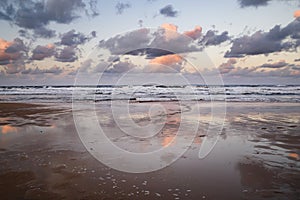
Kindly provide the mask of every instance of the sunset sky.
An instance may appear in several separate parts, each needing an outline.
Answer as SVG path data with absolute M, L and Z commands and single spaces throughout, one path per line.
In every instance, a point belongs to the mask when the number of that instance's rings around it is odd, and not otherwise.
M 226 84 L 295 84 L 300 83 L 300 0 L 253 0 L 169 1 L 157 0 L 123 1 L 69 0 L 0 0 L 0 85 L 37 85 L 52 84 L 56 85 L 73 84 L 78 71 L 85 72 L 86 83 L 90 83 L 89 78 L 104 73 L 107 78 L 106 83 L 124 73 L 129 72 L 141 82 L 146 81 L 152 77 L 166 77 L 172 84 L 172 75 L 185 75 L 194 83 L 201 83 L 199 76 L 196 71 L 202 75 L 209 76 L 214 73 L 219 72 Z M 193 63 L 193 58 L 205 57 L 199 62 Z M 142 79 L 138 74 L 143 73 Z

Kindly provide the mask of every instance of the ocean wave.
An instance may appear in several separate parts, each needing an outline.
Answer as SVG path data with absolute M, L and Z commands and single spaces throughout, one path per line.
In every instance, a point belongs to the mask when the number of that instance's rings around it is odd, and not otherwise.
M 222 101 L 273 102 L 300 102 L 300 85 L 288 85 L 284 86 L 280 85 L 264 85 L 260 86 L 256 85 L 232 85 L 218 86 L 196 85 L 173 86 L 157 85 L 116 85 L 102 85 L 92 86 L 88 85 L 78 86 L 66 86 L 62 85 L 60 86 L 0 86 L 0 101 L 18 101 L 57 102 L 72 102 L 72 99 L 79 101 L 93 101 L 97 102 L 102 101 L 106 101 L 125 100 L 142 102 L 157 101 Z

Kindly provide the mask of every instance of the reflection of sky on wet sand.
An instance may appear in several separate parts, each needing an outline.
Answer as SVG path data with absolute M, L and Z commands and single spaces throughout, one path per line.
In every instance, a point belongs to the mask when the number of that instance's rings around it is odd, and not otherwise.
M 9 125 L 2 125 L 4 126 L 0 126 L 1 132 L 3 134 L 13 133 L 18 131 L 19 130 L 15 127 L 13 127 Z
M 199 131 L 188 151 L 177 162 L 162 170 L 145 175 L 137 175 L 123 174 L 106 168 L 96 161 L 85 151 L 76 133 L 71 113 L 67 113 L 60 115 L 48 115 L 47 126 L 30 125 L 16 126 L 9 124 L 0 126 L 0 147 L 5 150 L 0 152 L 1 162 L 6 162 L 11 169 L 32 170 L 41 180 L 45 180 L 46 184 L 54 185 L 58 183 L 62 184 L 54 187 L 62 187 L 66 191 L 72 189 L 63 186 L 63 184 L 74 186 L 75 182 L 88 193 L 93 190 L 84 187 L 86 185 L 94 185 L 117 198 L 119 194 L 114 196 L 111 189 L 115 184 L 110 180 L 116 178 L 117 186 L 116 190 L 126 190 L 126 195 L 131 192 L 132 184 L 142 188 L 142 183 L 147 180 L 148 186 L 142 189 L 152 192 L 148 199 L 155 199 L 155 191 L 170 198 L 175 196 L 166 192 L 171 188 L 174 194 L 177 187 L 180 191 L 185 190 L 182 194 L 188 193 L 190 199 L 196 199 L 200 196 L 219 199 L 225 196 L 232 199 L 251 198 L 259 198 L 266 195 L 277 197 L 294 197 L 295 192 L 299 178 L 299 156 L 300 152 L 299 145 L 300 141 L 299 130 L 299 108 L 295 107 L 292 109 L 282 106 L 275 109 L 268 107 L 257 110 L 256 106 L 246 108 L 233 105 L 229 105 L 225 128 L 219 141 L 209 156 L 203 160 L 198 160 L 198 152 L 203 138 L 207 137 L 205 131 L 211 119 L 209 112 L 205 110 L 202 115 L 198 116 L 190 109 L 189 123 L 193 123 L 194 119 L 200 121 Z M 109 105 L 106 109 L 97 110 L 99 122 L 105 130 L 112 142 L 129 151 L 140 152 L 145 152 L 170 145 L 176 145 L 176 133 L 180 119 L 180 113 L 176 113 L 178 106 L 169 106 L 171 115 L 164 116 L 152 114 L 155 123 L 160 124 L 160 117 L 166 120 L 166 124 L 161 131 L 152 138 L 146 139 L 138 139 L 122 133 L 116 126 L 111 115 L 107 111 Z M 148 113 L 143 112 L 144 107 L 140 107 L 136 110 L 131 110 L 135 122 L 143 126 L 149 123 Z M 162 162 L 168 161 L 173 155 L 169 154 L 162 157 Z M 114 174 L 120 174 L 118 178 L 109 175 L 111 179 L 106 179 L 107 173 Z M 73 190 L 74 194 L 79 196 L 83 195 Z M 135 176 L 140 181 L 140 183 L 135 182 Z M 91 123 L 86 126 L 96 126 Z M 126 184 L 120 180 L 126 179 Z M 3 171 L 0 167 L 0 176 Z M 82 115 L 86 113 L 83 108 Z M 148 183 L 153 179 L 153 184 Z
M 288 156 L 297 160 L 299 160 L 300 159 L 299 154 L 295 153 L 290 153 Z
M 162 145 L 163 147 L 167 147 L 168 146 L 172 143 L 176 144 L 175 143 L 175 139 L 174 141 L 175 137 L 176 136 L 167 136 L 163 138 Z
M 285 106 L 281 105 L 277 107 L 271 104 L 265 108 L 255 108 L 247 113 L 242 113 L 238 115 L 234 114 L 228 116 L 229 126 L 232 131 L 242 134 L 247 140 L 246 142 L 252 146 L 250 149 L 254 152 L 242 160 L 238 167 L 241 174 L 241 181 L 245 195 L 251 198 L 259 198 L 264 196 L 268 197 L 281 199 L 285 198 L 290 199 L 294 199 L 298 196 L 294 190 L 298 190 L 300 175 L 299 155 L 300 151 L 300 130 L 299 123 L 300 119 L 299 112 L 299 107 Z

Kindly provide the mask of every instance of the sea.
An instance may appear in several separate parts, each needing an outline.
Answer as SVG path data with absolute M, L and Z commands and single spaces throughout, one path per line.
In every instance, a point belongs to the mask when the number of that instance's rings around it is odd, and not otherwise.
M 129 100 L 139 102 L 181 101 L 217 101 L 240 102 L 300 102 L 300 85 L 230 85 L 218 86 L 196 85 L 182 85 L 178 86 L 156 85 L 98 85 L 94 86 L 88 85 L 77 86 L 71 85 L 62 85 L 58 86 L 0 86 L 0 102 L 16 102 L 61 103 L 74 101 L 78 102 L 95 101 L 93 102 L 108 101 Z

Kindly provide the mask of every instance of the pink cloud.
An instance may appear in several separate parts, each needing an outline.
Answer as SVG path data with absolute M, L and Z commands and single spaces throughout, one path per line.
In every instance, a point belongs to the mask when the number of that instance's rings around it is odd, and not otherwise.
M 294 16 L 295 18 L 299 18 L 300 16 L 300 10 L 298 10 L 294 12 Z
M 201 35 L 202 31 L 202 27 L 198 26 L 196 26 L 193 30 L 184 32 L 184 34 L 194 39 L 194 40 L 199 38 Z
M 10 62 L 10 60 L 18 59 L 17 58 L 21 55 L 18 52 L 14 53 L 7 53 L 6 51 L 12 44 L 13 46 L 13 42 L 10 42 L 5 40 L 1 38 L 0 39 L 0 64 L 3 63 L 1 64 L 6 64 Z
M 178 63 L 181 63 L 182 61 L 182 57 L 178 55 L 174 54 L 172 55 L 168 55 L 157 57 L 151 60 L 150 63 L 151 64 L 170 65 Z

